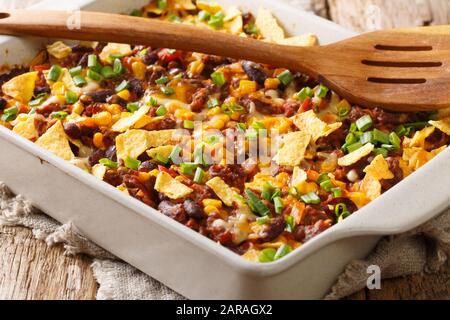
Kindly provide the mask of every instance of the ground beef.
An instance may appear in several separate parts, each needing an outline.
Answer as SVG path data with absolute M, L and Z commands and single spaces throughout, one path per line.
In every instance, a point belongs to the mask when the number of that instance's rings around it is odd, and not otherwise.
M 351 109 L 347 117 L 347 120 L 351 122 L 355 122 L 360 118 L 367 114 L 368 114 L 368 110 L 363 109 L 360 107 L 357 106 L 352 108 Z
M 166 200 L 163 200 L 158 206 L 158 210 L 165 215 L 179 222 L 185 224 L 188 220 L 188 216 L 186 212 L 182 203 L 178 204 L 175 204 L 170 201 Z
M 205 199 L 207 199 L 216 198 L 215 194 L 212 191 L 208 186 L 204 185 L 203 185 L 194 184 L 189 187 L 195 191 L 191 194 L 191 197 L 195 202 L 199 204 L 200 203 Z
M 283 232 L 286 227 L 286 223 L 284 217 L 280 216 L 276 216 L 278 217 L 272 218 L 270 219 L 268 223 L 263 226 L 262 230 L 259 234 L 259 242 L 269 242 L 274 240 Z
M 243 191 L 245 186 L 245 182 L 247 177 L 245 170 L 239 165 L 228 165 L 224 166 L 220 165 L 214 165 L 209 168 L 209 173 L 212 179 L 214 177 L 219 177 L 223 180 L 229 185 Z
M 372 111 L 372 115 L 376 125 L 392 126 L 396 126 L 407 121 L 408 117 L 408 115 L 403 113 L 395 113 L 384 110 L 380 108 L 374 108 Z
M 200 88 L 193 94 L 192 98 L 192 102 L 190 106 L 191 111 L 196 112 L 201 112 L 208 100 L 209 94 L 209 90 L 206 88 Z
M 327 151 L 336 150 L 336 149 L 340 150 L 345 140 L 347 134 L 345 129 L 341 127 L 329 135 L 328 136 L 319 138 L 316 143 L 318 152 L 319 151 Z
M 315 237 L 327 229 L 331 227 L 331 223 L 329 221 L 319 220 L 313 225 L 306 225 L 308 226 L 301 225 L 297 227 L 294 231 L 294 238 L 298 241 L 304 243 Z
M 291 117 L 295 115 L 298 111 L 301 106 L 301 105 L 299 102 L 291 101 L 283 104 L 282 108 L 283 108 L 285 116 L 287 117 Z
M 317 221 L 321 220 L 325 220 L 329 219 L 327 212 L 327 208 L 321 205 L 306 205 L 305 209 L 303 213 L 303 217 L 300 224 L 303 225 L 312 225 L 316 223 Z

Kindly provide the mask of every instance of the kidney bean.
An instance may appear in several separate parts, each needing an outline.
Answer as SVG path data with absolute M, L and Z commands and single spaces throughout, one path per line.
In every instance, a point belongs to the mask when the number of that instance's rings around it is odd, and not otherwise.
M 241 63 L 244 70 L 250 79 L 255 81 L 259 84 L 263 86 L 265 81 L 268 77 L 266 73 L 264 71 L 261 65 L 250 61 L 245 61 Z
M 132 79 L 128 82 L 129 84 L 129 90 L 135 94 L 137 98 L 141 98 L 144 95 L 145 91 L 145 90 L 141 81 L 137 79 Z
M 6 82 L 13 78 L 29 71 L 28 70 L 27 68 L 14 68 L 7 73 L 3 74 L 0 75 L 0 85 L 1 85 Z
M 165 215 L 181 223 L 184 223 L 188 221 L 188 217 L 186 212 L 182 203 L 178 204 L 175 204 L 170 201 L 166 200 L 163 200 L 158 206 L 158 210 Z
M 77 124 L 76 124 L 73 122 L 66 122 L 68 123 L 64 123 L 64 130 L 65 132 L 70 138 L 75 139 L 80 139 L 81 137 L 81 131 Z
M 142 162 L 138 170 L 141 172 L 149 172 L 153 170 L 158 168 L 158 164 L 155 162 L 150 160 L 148 161 Z
M 209 173 L 212 179 L 214 177 L 219 177 L 225 181 L 225 182 L 231 186 L 240 189 L 238 190 L 243 190 L 247 176 L 245 170 L 239 165 L 228 165 L 224 166 L 220 165 L 214 165 L 209 168 Z
M 202 219 L 204 217 L 203 212 L 203 211 L 199 205 L 191 199 L 186 199 L 183 204 L 183 206 L 186 212 L 189 216 L 191 218 L 198 220 Z
M 141 58 L 145 65 L 151 65 L 157 62 L 158 60 L 158 54 L 161 49 L 157 49 L 148 52 Z
M 104 158 L 106 157 L 105 152 L 104 150 L 98 149 L 97 149 L 89 156 L 88 161 L 91 167 L 99 163 L 99 160 Z
M 398 183 L 403 179 L 403 171 L 400 167 L 400 164 L 398 160 L 392 157 L 388 157 L 387 159 L 386 157 L 386 162 L 388 163 L 389 169 L 394 175 L 394 179 L 384 179 L 380 181 L 381 183 L 383 192 L 388 190 L 394 186 Z
M 304 226 L 302 225 L 298 226 L 294 231 L 294 238 L 298 241 L 304 243 L 310 240 L 318 235 L 330 227 L 331 227 L 331 223 L 328 222 L 330 221 L 319 220 L 313 225 Z
M 7 101 L 2 97 L 0 97 L 0 110 L 2 110 L 6 107 L 7 103 Z
M 115 145 L 111 145 L 106 149 L 105 154 L 106 158 L 110 159 L 112 161 L 116 162 L 117 160 L 116 150 L 116 146 Z
M 262 242 L 269 242 L 275 240 L 284 230 L 286 226 L 286 223 L 283 216 L 278 216 L 270 219 L 268 224 L 264 225 L 262 230 L 259 234 L 259 241 Z
M 108 89 L 103 89 L 105 90 L 100 90 L 92 92 L 91 92 L 84 94 L 92 99 L 92 102 L 101 103 L 106 103 L 108 97 L 112 96 L 114 93 L 112 90 Z

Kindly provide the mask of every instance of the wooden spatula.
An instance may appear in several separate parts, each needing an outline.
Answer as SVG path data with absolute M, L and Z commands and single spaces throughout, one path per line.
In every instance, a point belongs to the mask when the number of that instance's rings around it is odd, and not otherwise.
M 366 34 L 327 46 L 309 47 L 284 46 L 246 38 L 193 26 L 113 14 L 86 12 L 74 14 L 58 11 L 37 11 L 13 10 L 0 13 L 0 33 L 11 35 L 28 35 L 53 38 L 125 43 L 179 49 L 250 60 L 299 71 L 308 74 L 322 82 L 352 103 L 368 107 L 380 107 L 394 111 L 425 111 L 450 107 L 450 26 L 430 27 L 382 31 Z

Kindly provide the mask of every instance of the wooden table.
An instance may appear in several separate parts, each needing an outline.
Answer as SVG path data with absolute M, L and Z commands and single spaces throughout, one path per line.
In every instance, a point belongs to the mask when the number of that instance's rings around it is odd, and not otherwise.
M 2 227 L 0 231 L 0 299 L 95 299 L 97 286 L 90 267 L 91 260 L 85 256 L 71 257 L 64 256 L 62 247 L 48 248 L 45 243 L 34 239 L 30 230 L 23 228 Z M 303 2 L 311 1 L 310 6 L 320 13 L 345 26 L 361 31 L 379 27 L 385 28 L 417 25 L 446 24 L 450 22 L 450 1 L 445 0 L 305 0 Z M 450 299 L 450 269 L 438 275 L 419 275 L 383 281 L 381 290 L 372 291 L 364 290 L 354 295 L 348 299 L 366 300 L 387 299 Z M 7 2 L 8 6 L 14 2 L 23 5 L 34 2 L 39 0 L 16 0 Z

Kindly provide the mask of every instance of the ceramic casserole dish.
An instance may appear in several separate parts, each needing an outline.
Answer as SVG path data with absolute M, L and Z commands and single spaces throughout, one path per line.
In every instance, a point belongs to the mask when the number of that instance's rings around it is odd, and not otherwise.
M 70 164 L 0 126 L 0 181 L 4 182 L 16 193 L 22 194 L 43 211 L 62 223 L 73 222 L 81 233 L 102 247 L 190 299 L 315 299 L 323 297 L 348 262 L 366 256 L 382 236 L 405 232 L 431 219 L 448 205 L 449 196 L 445 191 L 450 179 L 449 161 L 450 151 L 446 150 L 421 169 L 347 219 L 319 235 L 281 260 L 265 264 L 249 262 L 220 245 L 182 225 Z M 222 0 L 217 2 L 225 6 L 236 5 L 253 13 L 262 5 L 269 9 L 283 23 L 286 30 L 292 34 L 313 33 L 325 44 L 344 39 L 355 34 L 330 22 L 273 0 L 253 1 Z M 147 0 L 120 1 L 108 0 L 62 0 L 56 3 L 52 1 L 43 1 L 31 9 L 87 10 L 123 13 L 146 4 Z M 52 42 L 48 39 L 0 37 L 0 60 L 2 64 L 20 65 L 28 63 L 43 45 Z

